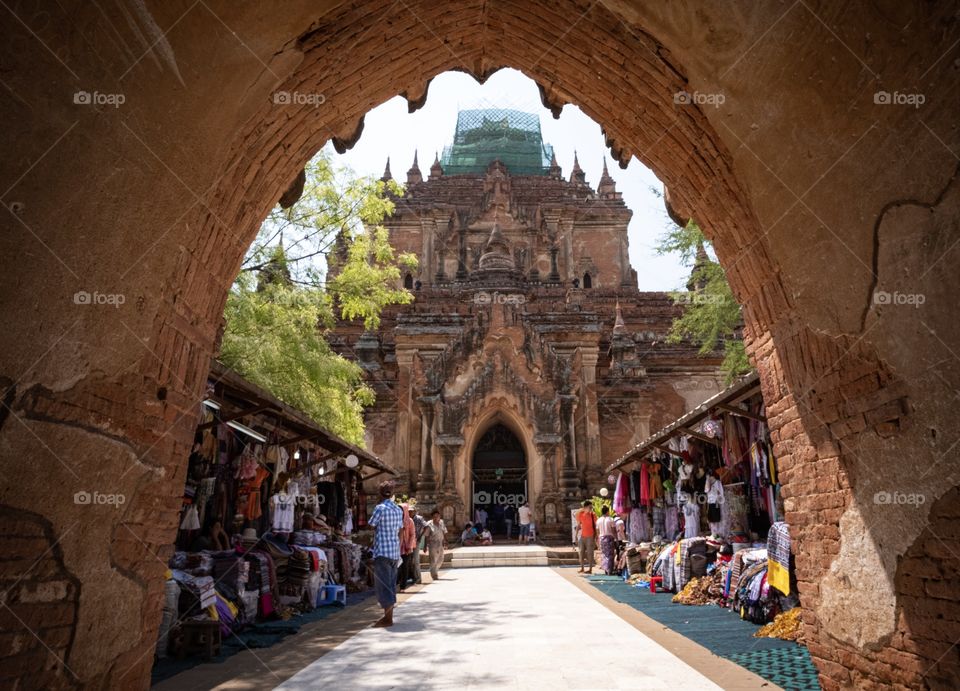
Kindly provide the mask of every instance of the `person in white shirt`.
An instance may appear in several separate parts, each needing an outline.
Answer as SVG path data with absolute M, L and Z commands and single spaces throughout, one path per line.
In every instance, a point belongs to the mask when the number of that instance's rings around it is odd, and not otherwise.
M 447 531 L 439 510 L 434 510 L 431 515 L 431 520 L 426 523 L 425 532 L 425 544 L 429 555 L 431 576 L 433 580 L 438 580 L 439 576 L 439 569 L 443 561 L 444 553 L 444 542 Z
M 519 543 L 523 543 L 529 541 L 531 518 L 532 520 L 532 511 L 526 502 L 518 508 L 519 526 Z

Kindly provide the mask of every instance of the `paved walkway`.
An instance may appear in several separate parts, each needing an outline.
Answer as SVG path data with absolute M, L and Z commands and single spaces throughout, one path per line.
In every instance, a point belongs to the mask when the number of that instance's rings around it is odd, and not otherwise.
M 542 568 L 486 568 L 451 570 L 396 609 L 397 624 L 391 629 L 365 629 L 300 671 L 277 688 L 286 691 L 300 691 L 326 688 L 367 689 L 634 689 L 708 690 L 722 688 L 572 583 L 557 570 Z

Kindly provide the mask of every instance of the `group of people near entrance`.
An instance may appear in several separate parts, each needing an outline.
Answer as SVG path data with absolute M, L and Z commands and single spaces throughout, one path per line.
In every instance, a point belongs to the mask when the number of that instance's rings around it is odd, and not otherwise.
M 513 525 L 515 516 L 519 525 L 519 533 L 518 540 L 520 544 L 530 541 L 533 535 L 532 511 L 526 502 L 516 509 L 508 505 L 497 507 L 496 515 L 502 517 L 506 527 L 506 536 L 512 539 Z M 488 511 L 482 506 L 478 506 L 474 513 L 474 522 L 467 522 L 461 536 L 461 541 L 464 546 L 493 545 L 493 536 L 490 529 Z
M 378 488 L 381 501 L 374 509 L 368 522 L 375 532 L 372 546 L 374 585 L 376 596 L 385 613 L 376 623 L 377 628 L 393 626 L 393 614 L 398 589 L 403 591 L 410 582 L 420 582 L 420 554 L 424 550 L 429 556 L 431 578 L 439 580 L 439 568 L 443 561 L 446 528 L 439 511 L 434 510 L 428 521 L 416 514 L 414 508 L 408 504 L 398 505 L 394 500 L 394 484 L 390 481 L 383 481 Z
M 446 529 L 439 510 L 433 510 L 428 521 L 417 514 L 413 507 L 407 504 L 399 505 L 394 500 L 394 487 L 392 481 L 384 481 L 378 486 L 380 501 L 374 509 L 368 523 L 375 530 L 372 549 L 375 592 L 384 613 L 374 626 L 387 627 L 394 625 L 393 615 L 398 589 L 402 591 L 410 582 L 420 582 L 419 555 L 425 550 L 429 556 L 431 577 L 437 581 L 443 559 Z M 626 543 L 626 527 L 622 517 L 611 515 L 610 506 L 603 506 L 598 518 L 591 501 L 584 501 L 576 514 L 576 534 L 581 572 L 593 573 L 594 555 L 598 538 L 601 555 L 601 568 L 608 574 L 612 574 L 619 552 Z M 476 524 L 468 523 L 460 538 L 465 546 L 492 544 L 493 538 L 488 528 L 479 519 Z M 525 502 L 518 510 L 521 543 L 530 536 L 532 511 Z
M 620 516 L 611 515 L 610 506 L 602 506 L 599 519 L 590 500 L 585 500 L 576 514 L 576 533 L 580 571 L 589 574 L 593 572 L 595 550 L 598 538 L 601 555 L 601 567 L 607 575 L 612 575 L 619 555 L 626 543 L 626 524 Z

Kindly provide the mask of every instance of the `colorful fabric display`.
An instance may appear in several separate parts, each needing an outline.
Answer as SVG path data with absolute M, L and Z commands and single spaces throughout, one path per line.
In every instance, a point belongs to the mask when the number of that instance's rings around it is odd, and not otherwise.
M 789 562 L 790 558 L 790 538 L 787 524 L 783 522 L 772 523 L 768 536 L 767 548 L 768 558 L 768 583 L 786 596 L 790 594 Z
M 617 477 L 614 494 L 613 507 L 614 511 L 619 514 L 625 514 L 630 510 L 629 499 L 629 485 L 627 477 L 624 473 L 619 473 Z

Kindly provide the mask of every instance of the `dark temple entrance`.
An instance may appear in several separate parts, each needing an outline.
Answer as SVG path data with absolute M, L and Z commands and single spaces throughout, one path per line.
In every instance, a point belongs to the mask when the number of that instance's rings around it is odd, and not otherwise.
M 512 536 L 517 532 L 517 517 L 516 510 L 527 498 L 527 466 L 525 453 L 521 441 L 505 426 L 498 423 L 493 426 L 480 438 L 474 451 L 472 469 L 472 507 L 471 518 L 475 517 L 478 508 L 484 509 L 488 513 L 487 524 L 495 536 L 505 536 L 507 531 L 507 520 L 512 520 Z

